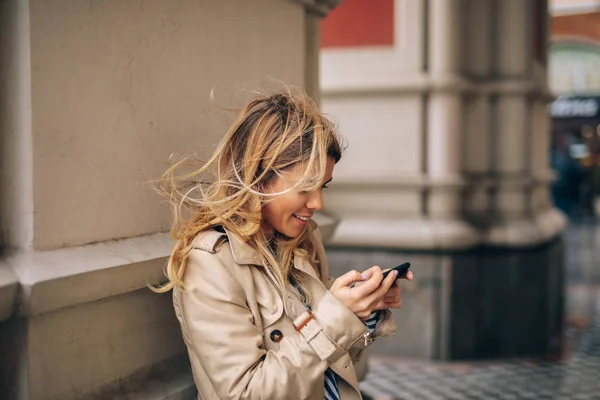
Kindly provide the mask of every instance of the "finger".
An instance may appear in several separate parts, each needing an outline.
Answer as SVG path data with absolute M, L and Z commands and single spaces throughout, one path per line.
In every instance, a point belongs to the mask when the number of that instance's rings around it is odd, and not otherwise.
M 338 287 L 344 287 L 348 286 L 353 282 L 360 281 L 364 280 L 362 275 L 357 271 L 356 270 L 352 270 L 343 275 L 336 279 L 336 280 L 334 284 L 339 285 Z
M 398 271 L 394 271 L 388 275 L 381 283 L 382 288 L 384 287 L 386 288 L 386 292 L 393 288 L 391 287 L 396 287 L 398 286 L 393 284 L 398 280 Z
M 398 293 L 401 291 L 401 287 L 399 284 L 399 279 L 397 279 L 392 285 L 386 294 L 394 293 Z
M 402 299 L 401 290 L 400 286 L 394 285 L 386 295 L 382 301 L 386 304 L 388 308 L 400 308 L 402 305 Z M 388 297 L 389 293 L 393 293 L 396 295 L 392 298 Z
M 400 279 L 405 279 L 411 281 L 412 281 L 414 276 L 413 272 L 409 270 L 403 275 L 397 278 Z
M 399 297 L 401 292 L 400 289 L 400 287 L 395 284 L 385 293 L 384 298 L 385 299 L 394 299 Z
M 382 300 L 382 301 L 387 302 L 393 302 L 397 301 L 402 297 L 397 293 L 394 295 L 386 295 Z
M 396 272 L 394 271 L 386 277 L 380 285 L 367 296 L 366 300 L 372 304 L 376 304 L 383 299 L 385 295 L 395 282 L 397 278 Z M 369 280 L 362 286 L 364 286 L 371 281 Z
M 401 308 L 403 303 L 402 302 L 400 299 L 399 301 L 391 302 L 381 302 L 381 303 L 377 305 L 376 310 L 393 309 L 397 309 Z
M 363 276 L 370 276 L 367 280 L 363 281 L 360 286 L 356 287 L 357 295 L 364 298 L 379 288 L 383 278 L 381 270 L 377 265 L 362 273 Z

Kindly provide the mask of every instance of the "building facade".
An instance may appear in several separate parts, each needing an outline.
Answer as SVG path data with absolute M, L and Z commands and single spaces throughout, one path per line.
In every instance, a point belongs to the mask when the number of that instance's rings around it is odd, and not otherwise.
M 348 269 L 363 269 L 375 264 L 387 268 L 411 260 L 416 279 L 405 287 L 404 308 L 396 313 L 400 328 L 398 336 L 376 345 L 373 351 L 389 355 L 405 355 L 430 358 L 453 359 L 559 353 L 562 328 L 562 247 L 560 237 L 566 219 L 554 206 L 548 191 L 554 175 L 549 162 L 550 139 L 547 106 L 553 98 L 547 84 L 548 4 L 543 0 L 380 0 L 346 0 L 322 22 L 323 46 L 321 57 L 322 108 L 337 119 L 349 146 L 335 174 L 335 182 L 327 193 L 326 205 L 341 218 L 329 248 L 330 262 L 338 274 Z

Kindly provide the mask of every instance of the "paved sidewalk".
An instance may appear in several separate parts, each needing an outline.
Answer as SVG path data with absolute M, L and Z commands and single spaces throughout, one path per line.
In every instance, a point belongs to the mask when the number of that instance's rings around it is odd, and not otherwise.
M 516 360 L 465 362 L 439 362 L 402 359 L 371 358 L 371 371 L 361 386 L 365 394 L 376 399 L 432 400 L 443 399 L 504 399 L 508 400 L 527 399 L 600 399 L 600 225 L 583 223 L 569 226 L 565 235 L 567 250 L 566 277 L 568 282 L 567 291 L 565 344 L 567 349 L 564 359 L 558 361 L 536 360 Z

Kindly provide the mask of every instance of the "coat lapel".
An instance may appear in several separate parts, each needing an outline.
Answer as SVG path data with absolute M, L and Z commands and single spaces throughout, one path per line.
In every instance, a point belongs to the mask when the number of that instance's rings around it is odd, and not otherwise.
M 313 267 L 306 258 L 302 257 L 294 257 L 293 263 L 295 268 L 307 274 L 318 281 L 319 282 L 321 282 L 321 280 L 317 273 Z

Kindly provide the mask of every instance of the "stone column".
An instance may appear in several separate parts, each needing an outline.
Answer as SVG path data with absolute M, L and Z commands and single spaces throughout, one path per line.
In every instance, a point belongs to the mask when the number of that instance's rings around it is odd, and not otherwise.
M 349 139 L 349 149 L 334 174 L 334 181 L 326 197 L 327 208 L 342 218 L 329 249 L 332 267 L 337 274 L 351 268 L 365 269 L 376 263 L 387 268 L 409 260 L 418 279 L 406 285 L 404 309 L 396 313 L 401 329 L 396 338 L 376 344 L 374 350 L 390 354 L 449 359 L 556 353 L 562 325 L 562 249 L 560 236 L 566 220 L 549 201 L 548 126 L 545 106 L 551 98 L 547 90 L 545 61 L 534 57 L 533 36 L 546 34 L 547 9 L 534 0 L 394 0 L 395 43 L 391 46 L 326 49 L 322 52 L 322 98 L 324 110 L 339 119 L 341 132 Z
M 438 218 L 454 218 L 461 210 L 461 193 L 464 185 L 461 179 L 461 133 L 463 129 L 463 92 L 460 87 L 462 56 L 464 52 L 461 30 L 461 0 L 433 0 L 430 4 L 430 21 L 428 25 L 429 75 L 437 87 L 429 93 L 426 105 L 427 111 L 427 129 L 425 133 L 427 140 L 425 172 L 433 182 L 428 191 L 425 213 Z

